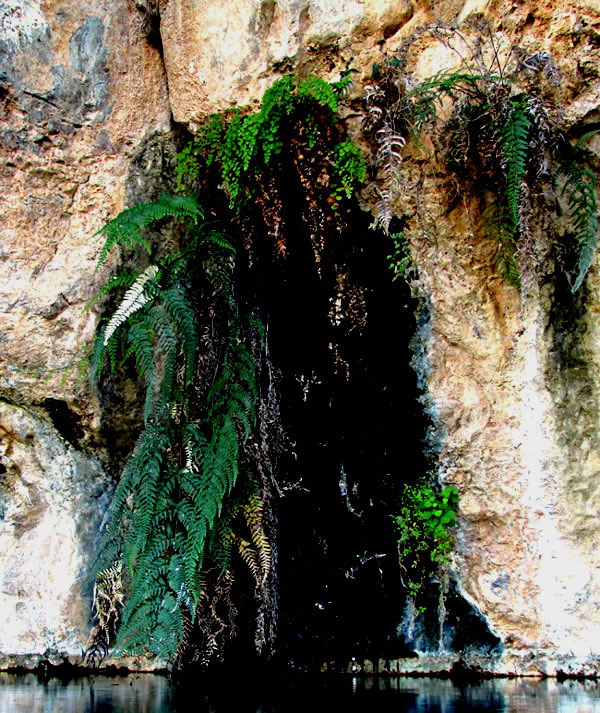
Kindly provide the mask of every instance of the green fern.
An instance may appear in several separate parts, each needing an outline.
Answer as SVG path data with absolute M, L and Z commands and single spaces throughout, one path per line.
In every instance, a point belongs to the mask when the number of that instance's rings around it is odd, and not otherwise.
M 569 213 L 569 222 L 575 234 L 578 249 L 577 272 L 572 287 L 573 292 L 577 291 L 583 282 L 588 271 L 593 262 L 598 244 L 597 240 L 598 230 L 598 207 L 596 197 L 596 177 L 589 169 L 580 167 L 583 160 L 581 148 L 584 142 L 599 131 L 595 130 L 585 134 L 572 148 L 568 142 L 564 142 L 564 152 L 567 156 L 566 160 L 563 159 L 561 168 L 566 180 L 561 195 L 566 197 Z
M 138 277 L 138 272 L 128 269 L 120 272 L 108 280 L 105 284 L 98 292 L 86 305 L 86 309 L 90 309 L 94 305 L 103 297 L 111 291 L 117 289 L 130 287 L 135 282 Z
M 124 469 L 109 512 L 109 521 L 97 562 L 99 572 L 119 561 L 129 574 L 130 586 L 123 608 L 115 646 L 120 653 L 151 652 L 173 661 L 202 603 L 206 567 L 221 563 L 223 575 L 232 555 L 231 520 L 240 505 L 235 494 L 240 474 L 240 460 L 244 444 L 256 422 L 256 365 L 245 343 L 245 335 L 257 327 L 254 319 L 243 325 L 233 297 L 234 244 L 215 228 L 196 227 L 185 250 L 168 258 L 163 265 L 146 268 L 139 276 L 122 281 L 127 290 L 117 309 L 99 332 L 90 361 L 92 377 L 99 379 L 107 353 L 113 370 L 122 350 L 124 359 L 133 358 L 145 388 L 144 409 L 145 426 Z M 215 341 L 219 353 L 206 357 L 214 376 L 205 389 L 204 402 L 198 404 L 198 355 L 200 348 L 196 302 L 204 297 L 191 292 L 190 272 L 199 259 L 205 264 L 208 278 L 205 297 L 215 310 L 215 293 L 224 315 L 221 337 Z M 148 215 L 162 216 L 162 210 L 143 209 L 144 222 Z
M 529 143 L 528 142 L 529 130 L 531 123 L 527 115 L 527 105 L 525 101 L 518 100 L 512 102 L 508 114 L 505 118 L 501 128 L 503 161 L 505 165 L 504 170 L 506 181 L 506 201 L 508 212 L 516 231 L 519 225 L 521 184 L 526 174 Z
M 238 213 L 256 191 L 256 180 L 282 151 L 292 126 L 301 126 L 299 133 L 309 150 L 314 148 L 321 134 L 328 137 L 335 122 L 340 98 L 350 87 L 352 70 L 346 67 L 339 82 L 328 83 L 317 77 L 309 77 L 302 81 L 291 75 L 286 75 L 279 79 L 264 93 L 259 111 L 244 116 L 237 110 L 226 115 L 211 117 L 200 133 L 178 156 L 178 184 L 181 191 L 185 177 L 190 182 L 197 178 L 202 154 L 207 165 L 215 163 L 220 166 L 223 187 L 227 192 L 231 208 Z M 364 175 L 366 169 L 358 148 L 348 140 L 328 148 L 330 155 L 333 189 L 338 191 L 341 197 L 349 196 Z
M 495 202 L 486 209 L 482 216 L 482 227 L 485 236 L 495 242 L 496 246 L 494 257 L 495 268 L 505 280 L 519 290 L 521 289 L 521 278 L 520 269 L 515 256 L 515 241 L 516 229 L 512 212 L 501 203 Z
M 194 198 L 187 196 L 173 196 L 163 195 L 154 203 L 142 203 L 123 211 L 116 217 L 104 225 L 94 236 L 103 236 L 105 240 L 98 257 L 96 271 L 105 260 L 111 250 L 116 244 L 132 248 L 142 246 L 150 255 L 151 247 L 147 240 L 141 232 L 151 224 L 168 217 L 184 219 L 189 219 L 195 224 L 204 217 L 202 210 Z

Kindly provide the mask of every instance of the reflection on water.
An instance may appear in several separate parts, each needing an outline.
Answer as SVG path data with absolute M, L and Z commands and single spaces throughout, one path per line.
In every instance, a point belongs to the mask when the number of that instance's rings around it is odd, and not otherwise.
M 293 711 L 312 713 L 339 711 L 343 713 L 457 713 L 501 712 L 506 713 L 600 713 L 600 683 L 591 681 L 564 681 L 525 679 L 504 679 L 458 684 L 448 680 L 429 678 L 293 678 L 283 684 L 267 680 L 240 683 L 234 677 L 219 686 L 206 684 L 197 681 L 170 685 L 167 678 L 150 674 L 134 674 L 122 677 L 83 677 L 65 681 L 53 679 L 43 682 L 33 674 L 20 675 L 0 673 L 0 713 L 184 713 L 289 713 Z

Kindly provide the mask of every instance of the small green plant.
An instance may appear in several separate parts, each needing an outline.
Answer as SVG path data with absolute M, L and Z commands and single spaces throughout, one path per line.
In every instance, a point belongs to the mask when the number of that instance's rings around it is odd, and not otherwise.
M 393 244 L 393 252 L 387 255 L 388 265 L 393 274 L 392 281 L 395 281 L 401 278 L 406 278 L 412 267 L 412 259 L 409 241 L 407 237 L 402 232 L 389 234 L 389 237 Z
M 340 202 L 345 198 L 350 198 L 358 184 L 364 183 L 366 176 L 366 165 L 360 150 L 351 139 L 347 139 L 335 147 L 332 153 L 332 160 L 334 163 L 334 170 L 332 179 L 330 185 L 331 196 L 333 200 L 332 207 L 335 209 Z
M 455 515 L 458 504 L 458 490 L 453 486 L 447 486 L 438 493 L 423 480 L 414 485 L 405 484 L 400 506 L 400 512 L 392 517 L 399 532 L 398 547 L 401 566 L 404 574 L 403 580 L 411 599 L 417 599 L 424 586 L 434 579 L 441 583 L 444 579 L 442 573 L 447 568 L 454 543 L 452 529 L 456 523 Z

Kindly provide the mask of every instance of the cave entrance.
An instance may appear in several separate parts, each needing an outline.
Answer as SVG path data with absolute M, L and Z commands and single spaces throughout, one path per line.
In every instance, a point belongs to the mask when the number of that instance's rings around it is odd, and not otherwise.
M 401 583 L 394 526 L 390 515 L 395 512 L 403 483 L 412 482 L 427 468 L 422 446 L 427 424 L 418 397 L 416 373 L 412 370 L 410 341 L 415 332 L 416 303 L 403 279 L 394 282 L 386 260 L 392 241 L 382 233 L 369 230 L 369 216 L 356 209 L 348 223 L 353 228 L 333 237 L 318 260 L 301 221 L 286 220 L 288 226 L 298 225 L 295 233 L 288 230 L 286 259 L 273 258 L 265 271 L 266 255 L 255 261 L 253 281 L 267 330 L 269 355 L 279 375 L 280 421 L 289 442 L 278 466 L 282 495 L 277 501 L 279 621 L 276 652 L 284 665 L 304 669 L 336 666 L 351 659 L 412 655 L 397 632 L 403 613 L 405 596 Z

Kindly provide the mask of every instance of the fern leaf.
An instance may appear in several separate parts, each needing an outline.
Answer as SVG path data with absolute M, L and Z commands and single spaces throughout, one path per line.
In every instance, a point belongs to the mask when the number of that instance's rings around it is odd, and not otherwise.
M 105 295 L 112 290 L 125 287 L 126 288 L 130 287 L 135 281 L 139 274 L 133 270 L 124 270 L 111 278 L 85 306 L 85 309 L 89 309 L 101 299 Z
M 160 297 L 162 305 L 171 318 L 172 322 L 177 328 L 177 336 L 182 345 L 185 369 L 185 384 L 191 384 L 195 375 L 198 351 L 198 339 L 196 327 L 195 313 L 182 285 L 177 285 L 161 293 Z
M 133 314 L 149 302 L 151 298 L 144 289 L 147 283 L 157 277 L 159 270 L 158 266 L 152 265 L 147 268 L 135 281 L 133 285 L 126 292 L 118 308 L 110 320 L 106 328 L 104 335 L 104 344 L 106 345 L 111 337 L 120 326 Z
M 94 236 L 101 236 L 106 239 L 98 257 L 96 269 L 103 263 L 114 245 L 118 244 L 130 247 L 141 245 L 150 255 L 151 251 L 150 245 L 140 232 L 151 224 L 167 217 L 174 217 L 190 219 L 195 225 L 203 216 L 203 211 L 192 196 L 175 196 L 163 195 L 154 203 L 142 203 L 121 212 L 113 219 L 104 225 Z
M 506 184 L 506 198 L 509 214 L 516 229 L 519 224 L 521 184 L 526 174 L 528 150 L 528 136 L 531 123 L 527 116 L 527 104 L 523 101 L 512 103 L 512 107 L 505 119 L 502 128 L 502 147 L 505 166 Z
M 163 411 L 174 398 L 177 367 L 178 345 L 177 336 L 173 325 L 167 313 L 162 304 L 158 303 L 150 309 L 148 317 L 152 322 L 157 337 L 156 348 L 161 357 L 160 398 L 158 402 L 153 405 L 153 413 L 159 419 L 162 415 Z
M 144 319 L 132 325 L 129 330 L 128 339 L 130 346 L 126 357 L 133 353 L 135 357 L 137 367 L 144 380 L 145 384 L 144 421 L 146 424 L 150 416 L 154 399 L 157 381 L 157 375 L 155 363 L 155 325 L 149 317 L 145 317 Z
M 578 248 L 577 274 L 571 288 L 573 292 L 577 291 L 583 282 L 588 271 L 594 260 L 598 244 L 597 238 L 598 230 L 598 208 L 596 198 L 596 176 L 588 169 L 583 169 L 578 166 L 575 160 L 572 160 L 565 170 L 567 180 L 562 192 L 567 198 L 570 223 L 575 232 Z
M 102 327 L 96 336 L 90 359 L 89 370 L 89 380 L 90 388 L 93 389 L 100 380 L 106 353 L 104 339 L 105 327 Z
M 496 243 L 496 250 L 494 258 L 495 267 L 507 282 L 520 290 L 521 286 L 521 279 L 520 270 L 515 257 L 515 228 L 512 215 L 501 203 L 494 203 L 485 210 L 482 217 L 482 225 L 485 236 Z

